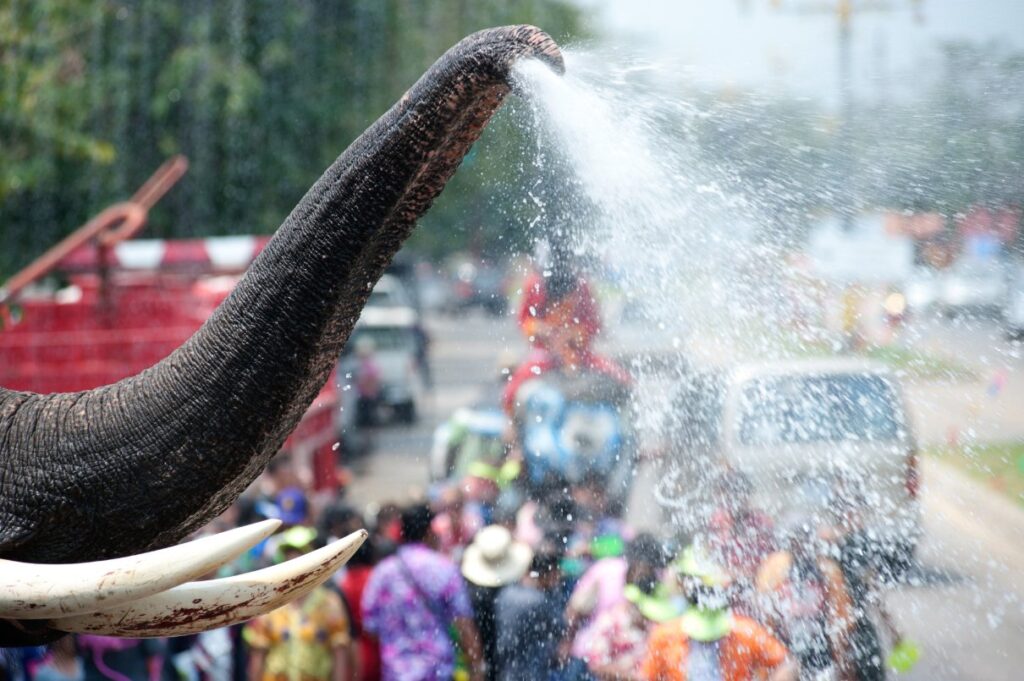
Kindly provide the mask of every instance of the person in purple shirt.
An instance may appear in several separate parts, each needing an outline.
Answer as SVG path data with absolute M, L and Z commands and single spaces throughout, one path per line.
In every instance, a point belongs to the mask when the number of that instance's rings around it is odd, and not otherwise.
M 428 546 L 433 514 L 426 505 L 413 505 L 402 512 L 403 543 L 396 553 L 380 563 L 371 574 L 362 598 L 363 627 L 378 637 L 381 647 L 382 681 L 430 681 L 452 679 L 455 667 L 455 651 L 452 638 L 453 633 L 466 657 L 471 681 L 482 681 L 485 671 L 481 649 L 467 590 L 458 568 L 451 560 Z

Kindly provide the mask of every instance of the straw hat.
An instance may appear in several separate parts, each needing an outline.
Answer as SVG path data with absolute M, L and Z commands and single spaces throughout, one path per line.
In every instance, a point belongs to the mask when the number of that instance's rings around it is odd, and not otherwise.
M 518 580 L 526 573 L 532 559 L 532 551 L 528 545 L 514 541 L 508 529 L 497 525 L 492 525 L 479 530 L 473 541 L 465 550 L 461 566 L 462 572 L 466 579 L 476 585 L 486 587 L 497 587 L 506 585 Z

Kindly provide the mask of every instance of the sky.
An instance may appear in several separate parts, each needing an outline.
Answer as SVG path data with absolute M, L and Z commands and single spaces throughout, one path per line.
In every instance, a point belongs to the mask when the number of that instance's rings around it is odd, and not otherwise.
M 625 46 L 638 57 L 666 61 L 699 84 L 715 87 L 753 89 L 816 99 L 831 107 L 839 101 L 837 0 L 578 0 L 613 44 Z M 853 0 L 854 12 L 851 27 L 852 86 L 856 97 L 884 99 L 915 95 L 940 77 L 939 44 L 948 41 L 995 42 L 1024 51 L 1024 0 L 895 0 Z

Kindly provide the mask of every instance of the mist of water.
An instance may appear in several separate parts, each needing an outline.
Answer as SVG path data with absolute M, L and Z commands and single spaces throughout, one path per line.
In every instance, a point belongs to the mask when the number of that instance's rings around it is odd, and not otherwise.
M 568 240 L 577 264 L 615 289 L 604 298 L 608 351 L 632 358 L 631 372 L 649 387 L 667 379 L 678 382 L 692 356 L 719 365 L 741 355 L 765 355 L 778 351 L 782 321 L 792 315 L 793 302 L 779 245 L 763 238 L 769 218 L 751 198 L 723 190 L 729 159 L 709 162 L 695 144 L 693 129 L 708 114 L 650 82 L 660 68 L 657 64 L 631 63 L 616 67 L 593 53 L 568 51 L 566 75 L 558 76 L 540 62 L 524 62 L 517 73 L 522 88 L 529 93 L 538 145 L 536 159 L 547 186 L 536 188 L 539 211 L 556 214 L 545 216 L 548 233 L 536 237 Z M 664 439 L 673 414 L 666 400 L 639 405 L 635 417 L 651 439 Z M 642 391 L 663 394 L 660 386 Z
M 541 178 L 530 191 L 539 209 L 537 239 L 566 240 L 580 268 L 613 286 L 604 310 L 611 351 L 641 346 L 652 352 L 636 356 L 630 369 L 637 380 L 637 423 L 657 438 L 670 439 L 680 426 L 676 403 L 670 398 L 687 379 L 694 358 L 710 364 L 728 364 L 751 356 L 770 358 L 802 353 L 804 343 L 827 353 L 840 349 L 825 329 L 820 309 L 807 314 L 814 285 L 796 275 L 787 260 L 788 247 L 772 236 L 773 214 L 754 195 L 727 191 L 732 174 L 728 147 L 712 158 L 695 143 L 694 129 L 711 115 L 652 82 L 661 74 L 657 64 L 628 63 L 617 67 L 594 54 L 568 50 L 566 76 L 558 76 L 538 62 L 525 62 L 517 70 L 518 85 L 528 94 L 538 141 L 535 164 Z M 703 493 L 715 484 L 709 467 L 693 476 L 694 469 L 709 462 L 675 460 L 662 469 L 665 482 L 655 491 L 670 523 L 695 512 L 692 495 L 671 490 L 677 473 Z M 862 505 L 884 515 L 891 512 L 884 494 L 885 485 L 903 486 L 899 475 L 861 467 Z M 839 437 L 825 467 L 844 469 L 858 453 L 857 437 Z M 992 584 L 973 587 L 977 600 L 990 600 Z M 797 406 L 814 410 L 815 394 L 797 397 Z M 989 616 L 999 620 L 1005 607 L 1018 603 L 1013 594 Z M 969 552 L 958 557 L 976 565 L 987 559 Z M 992 563 L 980 571 L 992 577 L 1005 569 Z M 670 357 L 668 373 L 664 361 L 652 361 L 655 353 Z M 834 427 L 832 423 L 806 424 L 810 430 Z
M 559 77 L 538 62 L 525 62 L 518 75 L 530 97 L 539 144 L 536 163 L 561 169 L 562 175 L 548 173 L 547 182 L 573 186 L 559 220 L 550 220 L 549 229 L 565 230 L 579 260 L 607 271 L 622 297 L 608 311 L 615 328 L 619 313 L 641 324 L 643 337 L 657 339 L 658 346 L 718 364 L 744 357 L 772 357 L 800 352 L 801 343 L 833 343 L 818 315 L 808 313 L 814 292 L 788 263 L 784 242 L 774 230 L 777 216 L 757 192 L 738 193 L 727 188 L 736 184 L 735 164 L 743 161 L 739 149 L 699 147 L 696 128 L 715 124 L 714 114 L 687 102 L 658 64 L 630 62 L 617 66 L 599 54 L 568 51 L 566 75 Z

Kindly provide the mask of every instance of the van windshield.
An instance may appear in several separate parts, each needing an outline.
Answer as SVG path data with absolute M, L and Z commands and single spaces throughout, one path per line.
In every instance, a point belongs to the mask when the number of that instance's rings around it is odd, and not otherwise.
M 361 326 L 354 330 L 346 347 L 346 354 L 358 344 L 360 338 L 369 337 L 373 342 L 374 350 L 378 352 L 405 351 L 411 352 L 414 348 L 415 340 L 411 328 L 394 326 Z
M 410 303 L 408 299 L 400 288 L 396 287 L 377 287 L 372 290 L 366 304 L 366 307 L 385 307 L 389 308 L 398 307 L 409 307 Z
M 897 439 L 900 428 L 900 412 L 891 387 L 881 377 L 849 374 L 837 374 L 828 376 L 776 377 L 751 380 L 742 386 L 739 410 L 739 435 L 742 445 L 771 445 L 776 444 L 850 441 L 880 441 Z

